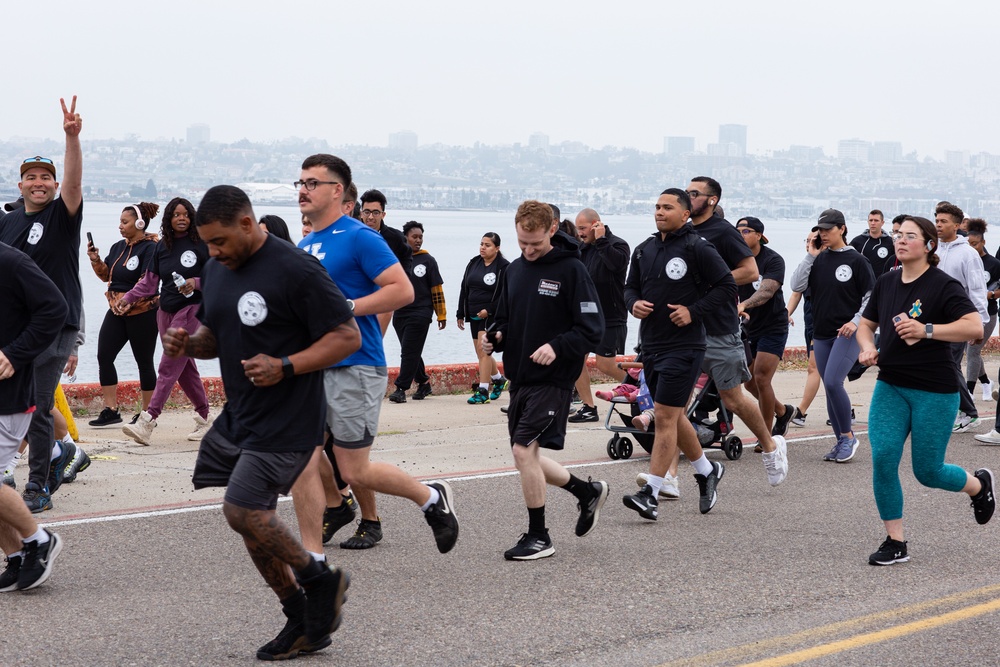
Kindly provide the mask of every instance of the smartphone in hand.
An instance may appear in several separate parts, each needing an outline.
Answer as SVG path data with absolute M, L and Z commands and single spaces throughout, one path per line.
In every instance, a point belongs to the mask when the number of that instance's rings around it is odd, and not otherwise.
M 88 242 L 88 247 L 92 248 L 94 245 L 93 240 L 92 233 L 88 231 L 86 234 Z
M 898 324 L 904 321 L 911 319 L 907 313 L 903 312 L 893 317 L 893 323 Z M 911 346 L 918 342 L 918 339 L 903 339 L 906 344 Z

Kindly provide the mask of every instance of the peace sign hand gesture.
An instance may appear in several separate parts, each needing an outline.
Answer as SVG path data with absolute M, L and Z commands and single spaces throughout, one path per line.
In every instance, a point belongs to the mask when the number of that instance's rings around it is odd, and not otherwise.
M 75 94 L 72 98 L 70 109 L 67 109 L 64 99 L 60 97 L 60 101 L 64 118 L 63 128 L 67 136 L 78 136 L 82 128 L 82 119 L 80 115 L 75 112 L 77 97 Z

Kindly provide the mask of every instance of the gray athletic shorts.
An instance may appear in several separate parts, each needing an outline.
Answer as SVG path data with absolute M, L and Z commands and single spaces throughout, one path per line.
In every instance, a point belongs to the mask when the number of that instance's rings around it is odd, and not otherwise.
M 734 388 L 748 381 L 751 377 L 747 362 L 744 346 L 739 334 L 733 333 L 716 336 L 710 335 L 706 336 L 706 350 L 704 359 L 702 363 L 702 371 L 708 374 L 714 381 L 717 389 L 723 391 Z
M 381 405 L 387 388 L 387 367 L 357 365 L 327 369 L 324 373 L 324 384 L 328 408 L 327 415 L 327 424 L 333 436 L 334 446 L 349 449 L 359 449 L 371 446 L 377 433 Z
M 7 468 L 13 461 L 21 442 L 25 438 L 32 419 L 32 413 L 24 412 L 10 415 L 0 415 L 0 472 Z

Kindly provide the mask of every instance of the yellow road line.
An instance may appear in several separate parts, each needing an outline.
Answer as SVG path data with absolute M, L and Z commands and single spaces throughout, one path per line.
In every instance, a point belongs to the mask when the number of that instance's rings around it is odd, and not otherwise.
M 858 635 L 842 640 L 751 663 L 746 663 L 741 667 L 778 667 L 795 664 L 881 642 L 951 624 L 1000 610 L 1000 598 L 991 601 L 878 631 Z
M 725 649 L 664 663 L 659 667 L 689 667 L 725 663 L 738 660 L 750 653 L 758 653 L 782 649 L 783 647 L 815 641 L 819 638 L 856 631 L 867 625 L 884 625 L 888 622 L 896 622 L 905 617 L 942 607 L 968 602 L 974 599 L 992 596 L 1000 594 L 1000 583 L 950 595 L 883 612 L 879 612 L 801 631 L 792 634 L 765 639 L 748 644 Z

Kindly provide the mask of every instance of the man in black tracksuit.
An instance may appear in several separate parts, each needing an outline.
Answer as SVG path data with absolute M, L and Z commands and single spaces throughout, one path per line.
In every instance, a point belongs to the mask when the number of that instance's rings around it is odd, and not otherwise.
M 700 492 L 700 512 L 707 513 L 716 503 L 716 486 L 725 471 L 721 463 L 707 461 L 691 423 L 684 415 L 685 407 L 699 375 L 706 347 L 705 319 L 715 316 L 726 302 L 736 298 L 736 284 L 730 270 L 714 247 L 698 235 L 690 222 L 691 202 L 685 190 L 671 188 L 663 192 L 657 201 L 655 215 L 657 232 L 634 250 L 625 289 L 626 304 L 632 314 L 641 320 L 640 331 L 644 378 L 654 404 L 655 416 L 655 436 L 647 483 L 637 494 L 623 496 L 623 503 L 646 519 L 657 520 L 657 497 L 678 445 L 695 469 Z
M 520 475 L 529 517 L 528 532 L 504 555 L 507 560 L 535 560 L 555 553 L 544 521 L 546 483 L 565 488 L 578 499 L 580 513 L 576 528 L 577 537 L 588 535 L 597 523 L 599 512 L 607 497 L 608 487 L 604 481 L 584 481 L 570 474 L 562 465 L 540 454 L 540 448 L 563 449 L 573 386 L 581 371 L 585 355 L 599 343 L 605 326 L 596 288 L 580 259 L 579 244 L 557 228 L 548 205 L 535 201 L 525 201 L 515 214 L 515 225 L 522 256 L 509 265 L 494 324 L 482 346 L 486 353 L 502 349 L 505 372 L 512 385 L 508 415 L 510 437 L 515 463 Z
M 626 373 L 616 365 L 616 355 L 624 353 L 627 334 L 627 312 L 624 299 L 624 287 L 631 249 L 626 241 L 616 236 L 603 224 L 596 210 L 588 208 L 579 212 L 575 223 L 578 235 L 583 242 L 581 249 L 581 258 L 598 291 L 602 312 L 605 318 L 605 329 L 600 343 L 591 351 L 595 353 L 597 369 L 620 383 L 625 379 Z M 568 418 L 570 423 L 595 422 L 599 420 L 590 384 L 590 372 L 585 366 L 576 383 L 576 388 L 582 400 L 583 404 L 579 410 Z

